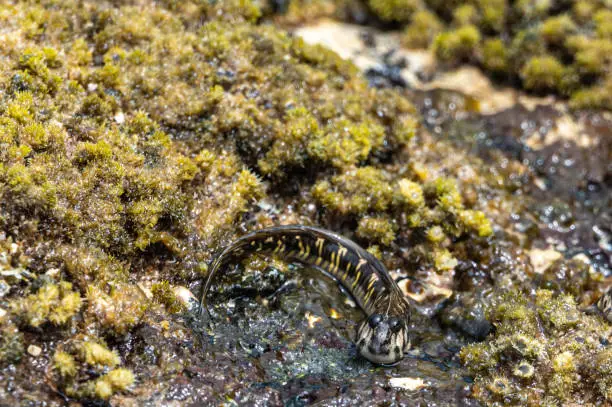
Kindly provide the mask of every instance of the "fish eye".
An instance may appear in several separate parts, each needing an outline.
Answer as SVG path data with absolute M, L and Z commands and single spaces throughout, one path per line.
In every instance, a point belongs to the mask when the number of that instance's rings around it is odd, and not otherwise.
M 369 326 L 373 329 L 375 329 L 382 321 L 382 315 L 378 314 L 373 314 L 368 320 Z
M 389 326 L 392 332 L 395 333 L 399 332 L 401 330 L 402 326 L 402 324 L 400 320 L 396 318 L 394 318 L 389 322 Z

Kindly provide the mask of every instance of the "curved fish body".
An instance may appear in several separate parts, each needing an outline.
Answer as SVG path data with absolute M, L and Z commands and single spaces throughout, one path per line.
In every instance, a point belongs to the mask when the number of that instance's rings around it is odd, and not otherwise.
M 600 298 L 597 302 L 596 305 L 601 314 L 606 318 L 608 322 L 612 323 L 612 287 L 610 287 Z
M 330 231 L 314 227 L 298 225 L 289 225 L 263 229 L 244 235 L 225 248 L 212 262 L 202 293 L 200 309 L 204 310 L 206 305 L 206 295 L 217 271 L 232 259 L 254 253 L 271 254 L 318 268 L 338 281 L 352 296 L 368 317 L 357 331 L 357 346 L 361 355 L 376 363 L 389 364 L 398 362 L 410 346 L 407 331 L 410 307 L 403 294 L 382 263 L 372 255 L 354 242 Z

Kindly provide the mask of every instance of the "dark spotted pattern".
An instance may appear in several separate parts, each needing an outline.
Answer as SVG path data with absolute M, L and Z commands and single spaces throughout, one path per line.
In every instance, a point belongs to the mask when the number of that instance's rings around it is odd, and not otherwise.
M 612 323 L 612 288 L 611 286 L 597 302 L 597 307 L 599 310 L 608 321 Z
M 327 230 L 308 226 L 294 225 L 274 227 L 260 230 L 241 237 L 224 249 L 212 262 L 202 293 L 200 309 L 204 310 L 206 305 L 206 295 L 216 272 L 226 263 L 237 256 L 246 255 L 257 252 L 276 255 L 316 267 L 337 280 L 348 290 L 368 317 L 359 327 L 356 340 L 359 353 L 372 362 L 382 364 L 393 364 L 402 359 L 404 354 L 410 347 L 407 329 L 407 324 L 409 317 L 409 305 L 399 288 L 382 263 L 368 252 L 352 241 Z

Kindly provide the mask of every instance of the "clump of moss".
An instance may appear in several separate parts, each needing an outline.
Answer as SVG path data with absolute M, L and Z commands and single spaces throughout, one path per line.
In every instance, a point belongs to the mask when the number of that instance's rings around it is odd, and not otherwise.
M 544 90 L 554 90 L 561 83 L 564 73 L 564 68 L 560 61 L 552 56 L 538 56 L 530 59 L 521 70 L 521 75 L 524 85 L 527 89 L 543 91 Z
M 384 216 L 361 216 L 373 212 L 386 212 L 395 217 L 405 219 L 403 227 L 416 231 L 424 238 L 414 242 L 415 246 L 421 245 L 428 259 L 436 270 L 442 272 L 454 269 L 458 265 L 458 260 L 449 249 L 452 241 L 447 238 L 470 234 L 480 237 L 489 237 L 493 232 L 491 224 L 482 211 L 466 209 L 458 185 L 453 179 L 440 177 L 428 182 L 421 183 L 405 178 L 394 181 L 384 172 L 371 167 L 363 167 L 316 183 L 312 189 L 313 196 L 324 208 L 343 215 L 359 217 L 358 236 L 388 245 L 396 238 L 394 232 L 397 226 L 388 222 L 388 218 Z M 425 175 L 417 167 L 415 174 Z
M 30 295 L 24 299 L 16 301 L 12 305 L 13 312 L 18 320 L 22 321 L 23 324 L 33 327 L 39 327 L 45 323 L 49 322 L 55 325 L 63 325 L 72 320 L 79 310 L 81 306 L 81 298 L 79 293 L 72 290 L 72 284 L 64 281 L 57 284 L 48 283 L 44 285 L 35 293 Z
M 319 132 L 319 127 L 316 118 L 309 113 L 305 108 L 295 108 L 286 113 L 286 128 L 280 131 L 272 146 L 263 159 L 259 160 L 259 167 L 265 173 L 270 173 L 277 170 L 279 165 L 303 165 L 304 161 L 307 157 L 306 150 L 308 143 L 311 138 L 316 138 Z
M 478 12 L 474 4 L 464 4 L 459 6 L 453 10 L 453 23 L 458 26 L 469 25 L 473 25 L 478 24 L 480 18 L 479 17 Z
M 18 363 L 21 359 L 24 353 L 23 335 L 16 326 L 5 317 L 0 317 L 0 366 L 4 366 L 8 364 Z
M 141 321 L 145 312 L 149 306 L 148 300 L 139 288 L 133 285 L 127 284 L 122 284 L 111 288 L 110 295 L 95 286 L 89 286 L 87 290 L 87 316 L 92 319 L 93 323 L 105 331 L 112 335 L 124 335 L 133 327 Z
M 608 77 L 602 85 L 595 85 L 591 87 L 574 92 L 571 97 L 570 104 L 573 107 L 579 109 L 608 109 L 612 104 L 612 77 Z
M 395 240 L 395 229 L 397 228 L 387 217 L 365 217 L 360 220 L 356 233 L 361 238 L 381 243 L 384 245 L 389 245 Z
M 335 176 L 329 181 L 321 181 L 313 186 L 312 191 L 314 198 L 323 205 L 340 213 L 345 214 L 353 213 L 357 215 L 362 214 L 370 210 L 385 211 L 391 202 L 392 196 L 392 189 L 387 180 L 385 173 L 373 167 L 362 167 L 350 171 L 344 174 Z
M 452 64 L 456 64 L 470 60 L 473 56 L 475 51 L 481 40 L 481 34 L 475 25 L 466 25 L 454 30 L 445 32 L 438 35 L 435 39 L 432 46 L 436 55 L 441 61 Z
M 70 342 L 63 350 L 57 350 L 53 356 L 52 367 L 56 384 L 61 389 L 69 396 L 78 399 L 109 399 L 112 395 L 126 390 L 135 383 L 134 374 L 128 368 L 116 367 L 122 363 L 117 353 L 108 349 L 104 343 L 87 339 Z
M 556 295 L 550 290 L 537 290 L 533 303 L 521 293 L 506 294 L 499 299 L 498 304 L 490 310 L 489 318 L 497 329 L 485 342 L 468 345 L 461 350 L 460 357 L 465 366 L 476 376 L 474 390 L 475 397 L 485 404 L 502 401 L 513 404 L 536 405 L 553 399 L 563 403 L 578 399 L 580 394 L 593 391 L 594 400 L 609 400 L 605 383 L 608 376 L 601 373 L 607 368 L 606 362 L 596 362 L 595 369 L 592 362 L 606 351 L 600 339 L 606 335 L 607 328 L 598 317 L 587 316 L 579 311 L 573 298 L 567 295 Z
M 154 297 L 155 301 L 165 306 L 167 311 L 171 313 L 178 313 L 186 311 L 186 305 L 177 298 L 169 282 L 165 281 L 161 281 L 163 282 L 156 283 L 151 287 L 151 291 Z
M 604 3 L 579 0 L 557 4 L 550 0 L 523 0 L 511 2 L 504 0 L 483 0 L 442 2 L 438 0 L 368 0 L 369 8 L 383 21 L 406 23 L 401 43 L 408 48 L 430 48 L 441 61 L 450 66 L 462 63 L 476 63 L 496 78 L 507 81 L 523 78 L 523 88 L 540 93 L 556 93 L 564 97 L 575 95 L 576 102 L 571 104 L 574 108 L 598 108 L 609 109 L 611 105 L 598 89 L 610 76 L 609 50 L 612 39 L 612 11 Z M 346 2 L 332 2 L 334 10 L 347 9 Z M 551 69 L 551 79 L 547 81 L 543 73 Z M 579 48 L 572 37 L 581 37 Z
M 414 13 L 412 16 L 410 24 L 406 26 L 402 39 L 402 44 L 409 48 L 427 48 L 438 34 L 443 31 L 444 25 L 435 14 L 426 10 L 421 10 Z
M 424 198 L 422 185 L 416 182 L 411 181 L 408 179 L 402 179 L 398 181 L 398 187 L 394 196 L 394 201 L 396 205 L 404 207 L 408 209 L 417 209 L 423 207 L 425 202 Z
M 374 123 L 363 123 L 355 125 L 347 121 L 341 121 L 330 126 L 325 130 L 324 134 L 314 138 L 308 145 L 308 149 L 310 156 L 319 160 L 329 162 L 333 165 L 340 168 L 360 163 L 366 159 L 372 151 L 380 148 L 384 142 L 384 128 Z
M 508 59 L 509 58 L 506 46 L 501 39 L 497 38 L 487 39 L 483 42 L 482 53 L 483 53 L 482 62 L 485 68 L 490 71 L 503 73 L 508 71 L 510 67 Z
M 565 14 L 545 19 L 540 28 L 540 32 L 544 40 L 553 45 L 562 45 L 567 37 L 572 34 L 577 30 L 577 27 L 569 15 Z
M 405 22 L 409 20 L 412 14 L 422 6 L 422 3 L 418 0 L 368 0 L 368 3 L 372 10 L 382 19 L 386 21 L 392 21 Z

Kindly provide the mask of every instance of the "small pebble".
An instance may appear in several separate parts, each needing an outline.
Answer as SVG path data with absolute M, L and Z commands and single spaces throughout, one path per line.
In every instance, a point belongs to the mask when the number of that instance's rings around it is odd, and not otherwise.
M 423 380 L 419 378 L 403 377 L 396 377 L 390 379 L 389 384 L 393 387 L 400 388 L 408 390 L 418 390 L 427 386 Z
M 119 124 L 123 124 L 125 121 L 125 116 L 123 112 L 119 112 L 114 116 L 114 120 Z
M 34 357 L 38 357 L 41 354 L 42 350 L 41 348 L 35 345 L 29 345 L 27 349 L 27 351 L 30 355 Z

